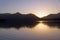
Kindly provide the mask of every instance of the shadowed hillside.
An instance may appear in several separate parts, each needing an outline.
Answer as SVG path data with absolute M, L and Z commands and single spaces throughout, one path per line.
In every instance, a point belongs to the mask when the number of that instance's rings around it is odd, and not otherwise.
M 28 14 L 22 14 L 18 12 L 13 14 L 7 13 L 3 13 L 5 14 L 0 13 L 0 23 L 5 23 L 3 22 L 10 23 L 31 23 L 36 22 L 40 20 L 40 18 L 39 18 L 33 14 L 32 13 Z
M 40 19 L 42 20 L 53 21 L 60 21 L 60 13 L 56 13 L 58 14 L 51 14 Z
M 58 14 L 51 14 L 47 16 L 43 17 L 43 19 L 60 19 L 60 13 L 56 13 Z

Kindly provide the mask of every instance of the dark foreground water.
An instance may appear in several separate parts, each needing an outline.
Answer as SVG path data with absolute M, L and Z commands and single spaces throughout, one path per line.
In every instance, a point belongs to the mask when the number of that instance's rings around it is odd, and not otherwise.
M 46 23 L 44 22 L 44 23 L 41 22 L 37 24 L 34 24 L 29 27 L 29 26 L 21 26 L 21 27 L 18 27 L 19 25 L 15 25 L 14 27 L 13 25 L 6 25 L 6 24 L 2 24 L 0 25 L 0 40 L 60 40 L 60 22 L 46 22 Z M 17 27 L 16 27 L 17 26 Z

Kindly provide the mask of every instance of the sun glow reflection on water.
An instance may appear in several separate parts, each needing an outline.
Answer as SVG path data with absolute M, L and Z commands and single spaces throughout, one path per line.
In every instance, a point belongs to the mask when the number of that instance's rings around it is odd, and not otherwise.
M 46 25 L 41 22 L 33 28 L 28 28 L 24 27 L 26 28 L 20 28 L 19 30 L 13 29 L 15 28 L 9 29 L 0 29 L 0 38 L 3 40 L 7 39 L 7 40 L 11 39 L 12 40 L 30 40 L 28 39 L 35 40 L 51 40 L 49 39 L 54 40 L 58 39 L 57 40 L 59 39 L 60 40 L 60 29 L 55 28 L 51 28 L 47 25 Z
M 48 30 L 50 28 L 48 26 L 43 24 L 44 23 L 39 23 L 41 24 L 36 25 L 35 29 L 36 28 L 40 30 Z

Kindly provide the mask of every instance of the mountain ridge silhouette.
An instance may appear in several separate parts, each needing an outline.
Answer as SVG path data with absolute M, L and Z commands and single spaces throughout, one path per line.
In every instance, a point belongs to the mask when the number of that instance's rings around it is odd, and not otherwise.
M 56 14 L 49 14 L 49 15 L 42 18 L 43 19 L 50 19 L 53 20 L 51 19 L 55 20 L 53 19 L 58 20 L 60 19 L 60 12 Z
M 13 14 L 7 13 L 1 14 L 0 12 L 0 21 L 1 23 L 5 21 L 6 22 L 12 23 L 10 22 L 14 23 L 16 22 L 17 23 L 31 23 L 36 22 L 40 20 L 40 18 L 33 14 L 32 13 L 28 14 L 22 14 L 18 12 Z

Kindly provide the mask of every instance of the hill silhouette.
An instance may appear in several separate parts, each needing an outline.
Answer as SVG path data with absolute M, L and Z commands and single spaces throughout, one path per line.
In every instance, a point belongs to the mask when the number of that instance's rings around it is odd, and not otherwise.
M 56 13 L 58 14 L 51 14 L 42 18 L 43 19 L 50 19 L 53 20 L 51 19 L 55 20 L 53 19 L 58 20 L 60 19 L 60 13 Z
M 31 23 L 36 22 L 40 20 L 40 18 L 39 18 L 35 15 L 31 13 L 29 14 L 22 14 L 18 12 L 13 14 L 7 13 L 3 13 L 5 14 L 0 13 L 0 23 L 6 22 L 11 23 Z

